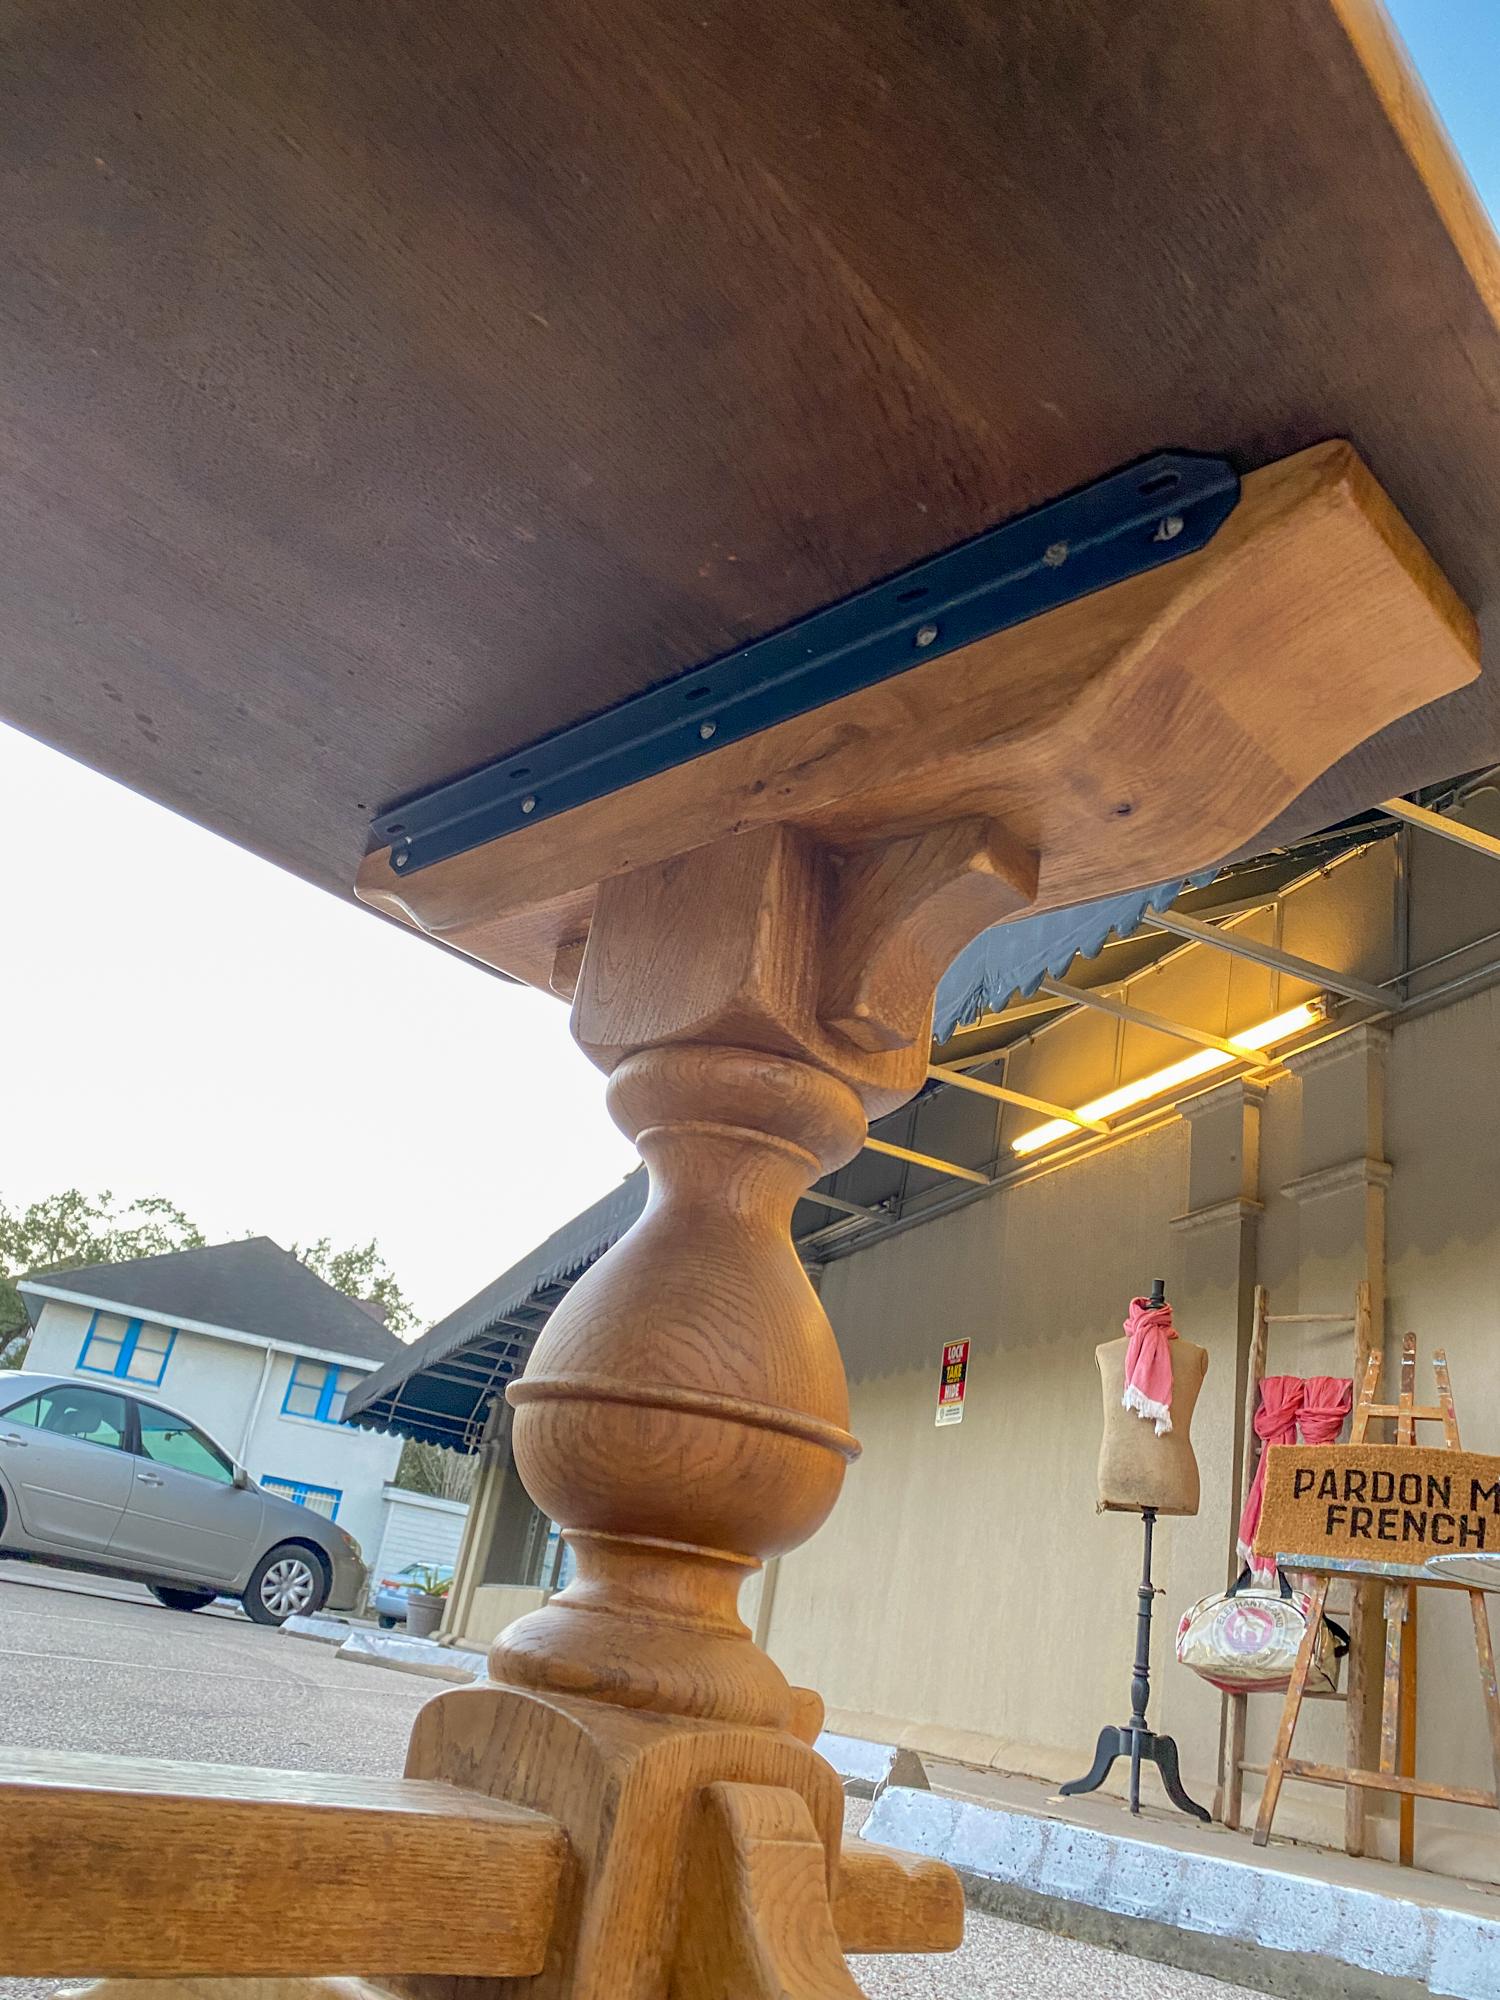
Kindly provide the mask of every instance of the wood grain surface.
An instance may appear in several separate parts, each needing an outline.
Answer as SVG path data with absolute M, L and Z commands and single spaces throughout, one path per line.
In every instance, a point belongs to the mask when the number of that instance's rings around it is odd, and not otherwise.
M 444 1784 L 0 1748 L 0 1975 L 119 1977 L 401 1973 L 528 1974 L 543 1964 L 566 1843 L 558 1826 L 535 1812 Z
M 504 1990 L 523 2000 L 662 2000 L 682 1925 L 691 1855 L 702 1835 L 702 1803 L 708 1789 L 723 1782 L 798 1800 L 814 1843 L 818 1883 L 826 1910 L 838 1880 L 844 1798 L 832 1767 L 788 1733 L 644 1712 L 611 1704 L 529 1693 L 493 1684 L 446 1692 L 425 1706 L 414 1727 L 407 1768 L 411 1776 L 442 1777 L 471 1790 L 502 1792 L 554 1817 L 566 1829 L 570 1848 L 545 1967 L 535 1977 Z M 908 1895 L 913 1950 L 932 1932 L 931 1901 Z M 464 2000 L 465 1989 L 446 1980 L 402 1984 L 424 2000 Z M 723 1985 L 680 1991 L 680 2000 L 723 2000 Z M 728 1910 L 711 1900 L 703 1912 L 710 1924 L 727 1924 Z M 694 1650 L 691 1634 L 679 1639 L 684 1659 Z
M 963 1944 L 964 1899 L 961 1881 L 950 1867 L 913 1853 L 859 1840 L 843 1848 L 833 1899 L 833 1921 L 842 1947 L 847 1953 L 872 1954 L 951 1951 Z
M 1468 604 L 1489 607 L 1500 589 L 1500 354 L 1494 238 L 1408 67 L 1367 0 L 1185 0 L 1169 10 L 1108 0 L 731 0 L 419 5 L 419 0 L 13 1 L 0 32 L 0 594 L 0 715 L 341 893 L 353 878 L 372 813 L 1167 444 L 1227 453 L 1246 471 L 1332 435 L 1349 437 Z M 1387 729 L 1277 819 L 1278 835 L 1496 755 L 1500 699 L 1489 681 Z
M 844 1959 L 830 1909 L 824 1854 L 805 1801 L 792 1790 L 719 1782 L 704 1789 L 689 1853 L 687 1887 L 670 1991 L 671 2000 L 712 2000 L 720 1994 L 738 2000 L 860 2000 L 860 1991 Z
M 869 1047 L 893 1047 L 889 1022 L 876 1022 L 884 952 L 909 970 L 914 921 L 925 908 L 946 936 L 938 889 L 984 922 L 1120 891 L 1221 860 L 1377 725 L 1469 682 L 1477 670 L 1477 637 L 1469 614 L 1351 448 L 1334 440 L 1251 475 L 1236 509 L 1206 549 L 597 800 L 411 874 L 398 874 L 385 851 L 366 859 L 359 894 L 485 961 L 544 987 L 552 982 L 560 947 L 586 930 L 596 881 L 663 881 L 655 866 L 731 835 L 791 821 L 837 851 L 949 828 L 970 817 L 988 822 L 989 873 L 975 873 L 973 825 L 939 879 L 906 854 L 856 858 L 830 904 L 852 987 L 830 990 L 826 1015 Z M 854 935 L 842 907 L 868 866 L 910 882 L 910 922 L 881 940 Z

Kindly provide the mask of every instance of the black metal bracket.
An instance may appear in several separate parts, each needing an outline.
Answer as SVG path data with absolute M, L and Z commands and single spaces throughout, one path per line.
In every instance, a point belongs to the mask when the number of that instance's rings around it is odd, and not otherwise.
M 1188 453 L 1163 452 L 992 530 L 747 645 L 380 814 L 372 823 L 376 844 L 390 847 L 393 867 L 410 873 L 653 776 L 939 656 L 1205 547 L 1239 500 L 1239 479 L 1225 460 Z

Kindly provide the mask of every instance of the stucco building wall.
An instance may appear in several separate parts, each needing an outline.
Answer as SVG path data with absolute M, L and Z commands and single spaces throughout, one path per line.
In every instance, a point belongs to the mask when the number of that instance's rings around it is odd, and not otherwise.
M 1084 1772 L 1100 1725 L 1126 1719 L 1141 1536 L 1136 1517 L 1096 1514 L 1094 1475 L 1102 1416 L 1092 1348 L 1117 1333 L 1130 1294 L 1165 1276 L 1184 1332 L 1210 1349 L 1210 1370 L 1192 1427 L 1204 1494 L 1198 1518 L 1160 1523 L 1152 1719 L 1179 1739 L 1188 1789 L 1211 1803 L 1219 1770 L 1221 1704 L 1217 1693 L 1174 1664 L 1171 1641 L 1182 1610 L 1227 1580 L 1240 1489 L 1239 1430 L 1252 1286 L 1268 1285 L 1273 1312 L 1346 1310 L 1360 1276 L 1389 1291 L 1382 1327 L 1390 1382 L 1405 1327 L 1416 1331 L 1424 1370 L 1434 1347 L 1447 1347 L 1466 1446 L 1500 1453 L 1500 988 L 1490 987 L 1352 1034 L 1254 1084 L 1223 1083 L 1131 1138 L 827 1264 L 819 1285 L 847 1363 L 854 1429 L 865 1447 L 828 1526 L 782 1563 L 766 1592 L 765 1641 L 792 1680 L 820 1688 L 840 1726 L 1055 1780 Z M 1250 919 L 1263 940 L 1380 981 L 1394 971 L 1399 878 L 1389 843 L 1290 899 L 1283 914 Z M 1491 1767 L 1467 1599 L 1422 1593 L 1419 1771 L 1451 1785 L 1486 1785 Z M 1195 953 L 1136 983 L 1130 997 L 1165 1014 L 1232 1030 L 1290 1005 L 1310 988 L 1214 953 Z M 1087 1017 L 1038 1038 L 1009 1080 L 1040 1096 L 1072 1104 L 1181 1051 L 1128 1045 L 1146 1032 Z M 1442 850 L 1415 857 L 1412 958 L 1434 957 L 1500 923 L 1500 870 Z M 1418 1864 L 1500 1880 L 1500 1840 L 1486 1815 L 1424 1802 L 1418 1806 Z M 1269 1372 L 1350 1374 L 1351 1335 L 1301 1327 L 1276 1334 Z M 1335 1842 L 1342 1836 L 1343 1793 L 1287 1783 L 1277 1831 Z M 973 1343 L 965 1421 L 951 1428 L 933 1423 L 941 1346 L 964 1336 Z M 1343 1762 L 1344 1707 L 1324 1702 L 1304 1709 L 1299 1752 Z M 1264 1762 L 1281 1704 L 1274 1696 L 1251 1702 L 1249 1760 Z M 1372 1802 L 1372 1844 L 1388 1851 L 1394 1825 Z M 1035 1119 L 1006 1110 L 1003 1141 Z M 1463 953 L 1440 969 L 1449 978 L 1477 961 Z

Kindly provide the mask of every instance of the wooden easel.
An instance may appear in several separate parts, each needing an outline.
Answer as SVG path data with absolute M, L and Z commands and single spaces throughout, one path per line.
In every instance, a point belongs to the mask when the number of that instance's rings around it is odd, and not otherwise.
M 1394 1793 L 1399 1797 L 1399 1859 L 1403 1866 L 1414 1862 L 1414 1801 L 1419 1797 L 1500 1810 L 1500 1697 L 1484 1591 L 1415 1572 L 1409 1565 L 1347 1562 L 1286 1555 L 1282 1567 L 1314 1575 L 1308 1622 L 1289 1686 L 1259 1808 L 1253 1844 L 1266 1845 L 1285 1776 L 1319 1783 Z M 1336 1574 L 1383 1580 L 1386 1629 L 1379 1770 L 1324 1765 L 1291 1757 L 1291 1745 L 1330 1585 Z M 1466 1589 L 1471 1602 L 1482 1696 L 1486 1708 L 1495 1784 L 1492 1790 L 1448 1787 L 1415 1776 L 1417 1693 L 1417 1588 Z M 1440 1422 L 1446 1450 L 1461 1449 L 1446 1354 L 1438 1349 L 1432 1357 L 1438 1396 L 1437 1406 L 1416 1406 L 1414 1392 L 1416 1357 L 1415 1336 L 1407 1332 L 1403 1341 L 1400 1397 L 1395 1405 L 1375 1402 L 1383 1362 L 1378 1351 L 1370 1353 L 1351 1431 L 1351 1443 L 1366 1443 L 1371 1419 L 1394 1419 L 1397 1445 L 1414 1445 L 1418 1422 Z
M 1353 1314 L 1271 1314 L 1267 1288 L 1255 1287 L 1252 1332 L 1243 1411 L 1243 1473 L 1235 1523 L 1239 1520 L 1255 1477 L 1259 1442 L 1254 1424 L 1261 1384 L 1266 1374 L 1270 1329 L 1291 1326 L 1352 1327 L 1353 1336 L 1352 1382 L 1363 1383 L 1373 1348 L 1371 1293 L 1368 1283 L 1362 1280 L 1356 1285 Z M 1237 1831 L 1241 1823 L 1245 1772 L 1263 1768 L 1245 1763 L 1249 1695 L 1242 1692 L 1227 1695 L 1227 1724 L 1220 1794 L 1222 1824 Z M 1345 1688 L 1318 1698 L 1348 1702 L 1347 1753 L 1352 1763 L 1357 1759 L 1361 1742 L 1366 1688 L 1363 1655 L 1363 1632 L 1368 1586 L 1355 1578 L 1349 1614 L 1350 1650 Z M 1352 1787 L 1347 1797 L 1345 1847 L 1350 1854 L 1363 1854 L 1365 1805 L 1362 1793 Z

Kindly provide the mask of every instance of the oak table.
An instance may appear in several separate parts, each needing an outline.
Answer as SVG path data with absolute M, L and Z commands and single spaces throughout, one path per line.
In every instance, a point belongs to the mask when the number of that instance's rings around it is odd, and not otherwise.
M 535 2000 L 832 2000 L 855 1993 L 845 1952 L 952 1948 L 962 1929 L 958 1879 L 942 1866 L 842 1843 L 839 1783 L 811 1747 L 822 1705 L 755 1646 L 735 1607 L 744 1578 L 818 1529 L 857 1454 L 838 1349 L 788 1236 L 794 1201 L 925 1081 L 933 985 L 956 949 L 985 926 L 1210 865 L 1500 755 L 1500 698 L 1478 637 L 1500 589 L 1500 260 L 1486 222 L 1381 15 L 1361 0 L 1122 9 L 1109 0 L 483 4 L 16 0 L 0 105 L 0 313 L 3 317 L 0 714 L 290 868 L 508 976 L 572 998 L 574 1033 L 652 1174 L 647 1212 L 556 1311 L 512 1396 L 521 1475 L 577 1551 L 578 1580 L 495 1642 L 487 1683 L 439 1695 L 418 1717 L 405 1776 L 378 1784 L 41 1758 L 0 1769 L 0 1972 L 380 1980 L 434 1998 L 459 1976 Z M 340 1938 L 267 1940 L 288 1872 L 339 1872 Z M 128 894 L 130 855 L 101 856 Z

